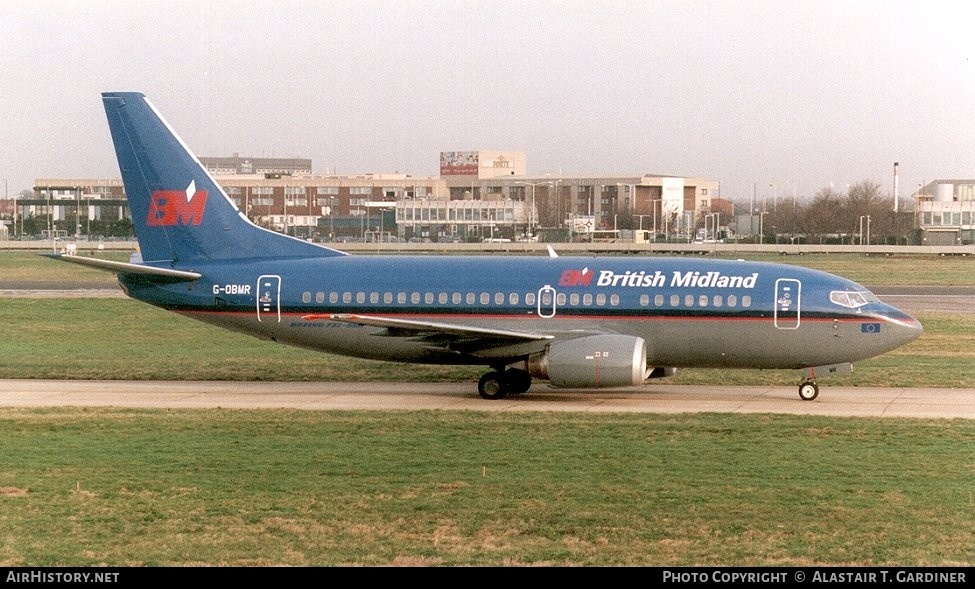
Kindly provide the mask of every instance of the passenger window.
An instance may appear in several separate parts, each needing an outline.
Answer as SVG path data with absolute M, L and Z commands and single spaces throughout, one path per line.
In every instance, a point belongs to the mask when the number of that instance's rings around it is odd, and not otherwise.
M 684 296 L 684 305 L 687 307 L 693 307 L 694 305 L 694 295 L 688 294 Z
M 339 298 L 337 292 L 333 291 L 332 290 L 329 294 L 329 301 L 332 305 L 333 304 L 337 303 Z
M 447 304 L 448 300 L 448 293 L 442 292 L 438 294 L 438 300 L 439 304 L 443 305 Z
M 569 298 L 570 301 L 570 305 L 577 306 L 578 306 L 580 299 L 579 294 L 577 293 L 572 293 Z
M 592 294 L 583 294 L 583 305 L 587 306 L 591 306 L 593 302 L 593 298 Z
M 722 307 L 723 303 L 723 297 L 720 295 L 714 295 L 713 301 L 713 305 L 716 307 Z
M 311 301 L 311 293 L 307 291 L 302 293 L 302 301 L 305 303 L 310 303 Z
M 664 296 L 661 294 L 657 294 L 654 298 L 654 305 L 658 307 L 663 306 L 664 302 Z
M 476 300 L 476 296 L 474 293 L 470 292 L 466 294 L 466 304 L 471 305 L 475 304 Z
M 611 295 L 610 300 L 610 304 L 613 306 L 618 306 L 620 302 L 620 298 L 618 294 L 615 293 Z
M 357 304 L 361 304 L 365 303 L 365 293 L 361 291 L 360 291 L 356 293 L 356 302 Z
M 596 305 L 599 306 L 604 306 L 606 303 L 606 295 L 604 294 L 597 294 L 596 299 Z
M 504 293 L 498 292 L 499 293 L 495 293 L 494 300 L 496 305 L 503 305 L 505 300 L 505 298 Z
M 393 294 L 390 292 L 385 292 L 383 296 L 383 300 L 385 304 L 391 304 L 393 301 Z
M 430 292 L 426 292 L 424 296 L 424 303 L 429 305 L 433 303 L 434 301 L 434 294 Z
M 512 305 L 517 305 L 519 301 L 519 297 L 517 293 L 510 293 L 509 298 L 509 304 Z
M 525 298 L 525 304 L 531 306 L 535 305 L 536 298 L 534 293 L 526 293 Z
M 348 304 L 352 303 L 352 294 L 349 292 L 343 292 L 342 299 L 343 303 Z
M 480 295 L 480 303 L 483 305 L 488 305 L 490 302 L 490 294 L 483 291 Z
M 744 295 L 741 302 L 743 307 L 748 308 L 751 306 L 751 299 L 750 295 Z
M 671 307 L 675 307 L 679 306 L 680 302 L 680 297 L 676 294 L 672 294 L 670 297 L 670 305 Z
M 564 306 L 566 303 L 566 295 L 563 293 L 558 293 L 556 297 L 557 304 L 560 306 Z
M 735 307 L 737 304 L 737 299 L 736 295 L 728 295 L 727 302 L 728 306 L 731 307 Z
M 702 307 L 707 307 L 708 305 L 709 299 L 707 295 L 700 295 L 698 298 L 698 305 Z
M 397 303 L 400 304 L 406 304 L 407 300 L 406 293 L 404 292 L 401 292 L 397 293 Z
M 420 303 L 421 298 L 419 292 L 415 292 L 411 293 L 410 298 L 411 303 L 415 305 Z
M 369 296 L 370 303 L 373 304 L 377 304 L 379 301 L 379 293 L 377 292 L 371 292 Z
M 316 294 L 316 303 L 320 304 L 324 303 L 325 297 L 324 292 L 320 291 L 319 290 Z
M 458 292 L 454 292 L 451 297 L 452 303 L 456 305 L 459 305 L 462 301 L 462 294 Z
M 640 296 L 639 301 L 640 306 L 645 307 L 649 305 L 649 295 L 644 294 Z

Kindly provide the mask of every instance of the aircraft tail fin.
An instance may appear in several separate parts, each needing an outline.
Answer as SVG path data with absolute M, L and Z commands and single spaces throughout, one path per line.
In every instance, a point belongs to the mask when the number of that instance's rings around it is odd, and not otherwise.
M 249 221 L 145 96 L 134 92 L 106 92 L 102 97 L 142 258 L 147 263 L 189 263 L 200 261 L 272 257 L 299 257 L 340 255 L 344 253 L 258 227 Z

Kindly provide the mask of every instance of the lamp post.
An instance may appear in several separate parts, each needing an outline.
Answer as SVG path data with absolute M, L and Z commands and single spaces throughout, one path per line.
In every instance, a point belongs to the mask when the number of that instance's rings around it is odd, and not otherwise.
M 17 234 L 18 214 L 18 196 L 19 195 L 15 194 L 14 199 L 13 222 L 13 235 L 15 238 Z M 5 187 L 5 199 L 7 195 L 8 185 L 8 181 L 5 177 L 4 181 Z
M 655 199 L 651 202 L 653 202 L 653 241 L 655 242 L 657 238 L 657 226 L 658 210 L 661 203 L 662 203 L 662 199 Z
M 334 195 L 329 195 L 329 218 L 330 226 L 329 241 L 332 242 L 334 241 L 334 205 L 333 203 L 334 199 Z
M 75 187 L 76 201 L 76 221 L 75 242 L 79 242 L 80 238 L 81 225 L 80 220 L 81 198 L 81 189 L 79 185 Z
M 556 205 L 556 219 L 559 225 L 557 226 L 561 226 L 564 224 L 563 213 L 561 205 L 561 196 L 560 187 L 561 179 L 557 179 L 554 184 L 554 194 Z
M 764 244 L 764 216 L 768 214 L 768 211 L 761 211 L 760 214 L 760 244 Z
M 528 218 L 528 236 L 529 238 L 534 236 L 534 231 L 533 227 L 534 223 L 535 207 L 535 190 L 537 185 L 547 185 L 551 186 L 554 184 L 550 181 L 536 182 L 518 181 L 517 184 L 521 184 L 531 186 L 531 200 Z
M 711 237 L 716 244 L 718 241 L 718 224 L 721 223 L 721 213 L 709 213 L 708 216 L 711 220 Z M 707 226 L 705 223 L 705 229 L 704 234 L 705 240 L 707 237 Z
M 869 244 L 870 238 L 870 225 L 871 217 L 868 215 L 861 215 L 859 218 L 859 237 L 860 245 L 864 245 L 864 233 L 863 222 L 865 218 L 867 221 L 867 239 L 866 243 Z

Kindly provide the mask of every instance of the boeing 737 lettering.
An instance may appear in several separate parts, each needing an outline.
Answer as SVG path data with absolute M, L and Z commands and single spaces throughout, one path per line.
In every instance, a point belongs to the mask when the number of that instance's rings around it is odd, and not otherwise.
M 793 369 L 803 372 L 799 396 L 810 401 L 818 396 L 817 377 L 851 372 L 853 362 L 883 354 L 917 338 L 923 329 L 916 319 L 881 301 L 864 286 L 832 274 L 790 265 L 741 261 L 640 256 L 602 257 L 548 256 L 353 255 L 261 228 L 248 220 L 143 94 L 113 91 L 102 96 L 142 258 L 126 263 L 62 254 L 59 259 L 114 271 L 128 297 L 251 336 L 327 353 L 398 362 L 486 366 L 477 388 L 483 399 L 498 399 L 527 392 L 535 378 L 560 388 L 639 387 L 651 379 L 672 375 L 678 368 Z

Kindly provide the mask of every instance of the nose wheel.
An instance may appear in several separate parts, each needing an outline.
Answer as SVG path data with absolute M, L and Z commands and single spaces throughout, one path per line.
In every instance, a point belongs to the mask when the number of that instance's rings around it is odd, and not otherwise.
M 811 379 L 809 379 L 802 382 L 799 386 L 799 395 L 802 400 L 809 401 L 816 399 L 819 393 L 819 388 L 815 381 Z

